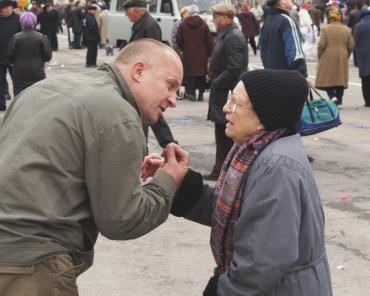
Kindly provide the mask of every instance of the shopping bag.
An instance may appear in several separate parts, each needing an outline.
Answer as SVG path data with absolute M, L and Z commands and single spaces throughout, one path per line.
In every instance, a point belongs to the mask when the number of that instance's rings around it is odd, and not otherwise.
M 321 96 L 315 89 L 310 90 L 309 95 L 311 99 L 307 99 L 303 109 L 300 122 L 297 126 L 297 130 L 300 135 L 304 136 L 316 134 L 333 128 L 339 126 L 341 123 L 339 112 L 337 105 L 332 102 L 321 97 Z M 312 90 L 320 97 L 317 99 L 313 99 Z

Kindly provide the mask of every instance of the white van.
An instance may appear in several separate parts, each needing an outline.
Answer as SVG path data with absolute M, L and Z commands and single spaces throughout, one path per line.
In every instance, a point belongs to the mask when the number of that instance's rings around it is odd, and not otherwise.
M 211 7 L 219 3 L 225 3 L 229 4 L 231 0 L 149 0 L 148 5 L 148 11 L 156 20 L 161 28 L 162 34 L 162 40 L 164 43 L 171 44 L 171 33 L 174 22 L 180 19 L 180 8 L 194 4 L 198 6 L 200 10 L 200 16 L 203 17 L 209 26 L 211 31 L 215 32 L 216 29 L 211 21 Z M 126 43 L 129 41 L 131 34 L 131 30 L 132 24 L 127 17 L 123 9 L 123 3 L 127 0 L 112 0 L 110 10 L 108 17 L 108 34 L 109 42 L 118 48 L 122 42 Z

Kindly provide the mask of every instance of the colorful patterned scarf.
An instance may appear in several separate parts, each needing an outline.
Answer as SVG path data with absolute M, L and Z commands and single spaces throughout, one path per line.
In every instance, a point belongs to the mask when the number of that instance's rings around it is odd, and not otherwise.
M 273 131 L 260 131 L 251 137 L 241 146 L 234 145 L 231 149 L 226 159 L 223 164 L 216 186 L 215 193 L 215 197 L 213 201 L 213 218 L 211 236 L 211 248 L 220 273 L 225 272 L 230 265 L 233 257 L 233 243 L 234 225 L 239 217 L 241 199 L 240 201 L 241 194 L 238 194 L 240 188 L 254 161 L 263 150 L 271 143 L 282 135 L 287 129 L 280 129 Z

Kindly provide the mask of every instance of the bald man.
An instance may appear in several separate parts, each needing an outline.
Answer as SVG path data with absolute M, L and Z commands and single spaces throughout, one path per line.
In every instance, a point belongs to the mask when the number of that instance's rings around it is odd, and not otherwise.
M 170 47 L 151 39 L 142 39 L 128 45 L 119 54 L 112 65 L 106 64 L 96 70 L 87 73 L 69 74 L 47 79 L 30 87 L 13 101 L 3 119 L 0 131 L 0 164 L 1 168 L 0 179 L 0 290 L 2 296 L 28 295 L 30 286 L 35 287 L 36 295 L 54 295 L 55 289 L 63 296 L 78 295 L 75 277 L 92 265 L 94 245 L 99 232 L 109 239 L 122 240 L 137 238 L 154 229 L 167 219 L 175 192 L 187 172 L 188 154 L 175 144 L 171 144 L 165 149 L 166 163 L 148 183 L 142 185 L 140 171 L 145 152 L 145 139 L 142 129 L 142 123 L 149 124 L 156 122 L 166 109 L 176 105 L 176 92 L 181 84 L 183 70 L 179 57 Z

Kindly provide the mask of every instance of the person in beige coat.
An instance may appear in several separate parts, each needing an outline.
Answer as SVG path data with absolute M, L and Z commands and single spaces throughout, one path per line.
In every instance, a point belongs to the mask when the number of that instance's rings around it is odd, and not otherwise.
M 101 48 L 105 46 L 108 42 L 109 44 L 108 35 L 108 11 L 107 9 L 103 9 L 98 18 L 98 22 L 100 34 L 101 44 Z
M 326 26 L 322 28 L 318 45 L 318 64 L 315 87 L 326 91 L 330 99 L 340 107 L 342 104 L 344 89 L 348 87 L 348 59 L 354 47 L 354 42 L 349 28 L 348 28 L 340 22 L 342 17 L 339 11 L 331 11 L 329 14 L 330 23 Z

